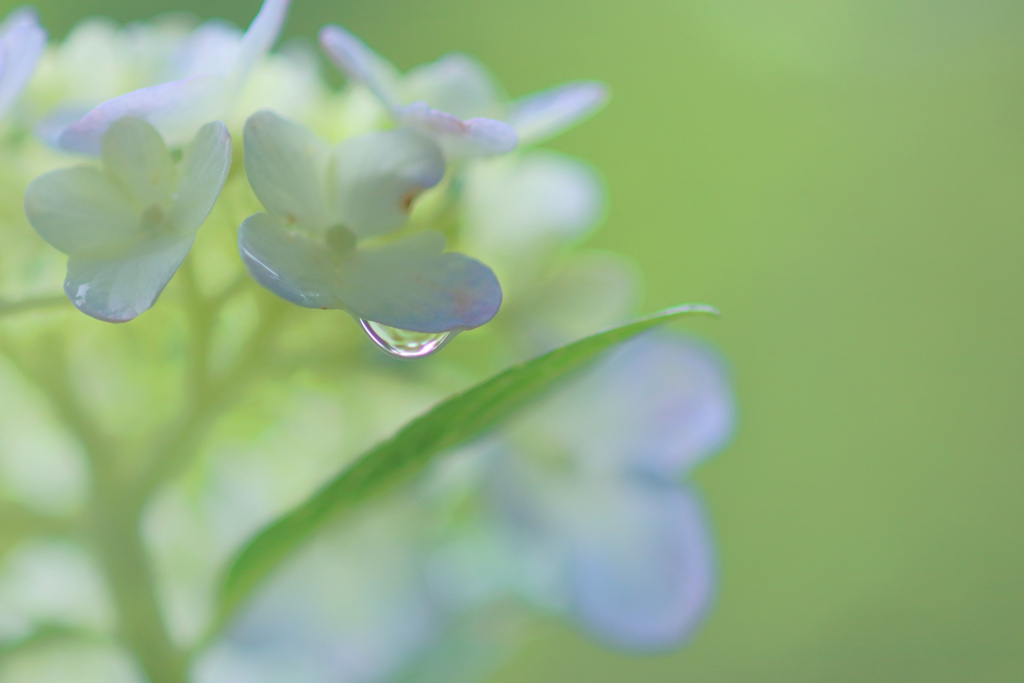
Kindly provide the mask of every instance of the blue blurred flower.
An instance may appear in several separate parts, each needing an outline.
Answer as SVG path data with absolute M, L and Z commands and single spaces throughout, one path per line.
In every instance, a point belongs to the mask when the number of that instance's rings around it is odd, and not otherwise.
M 202 683 L 370 683 L 389 680 L 408 663 L 423 654 L 437 642 L 448 620 L 447 612 L 430 598 L 420 572 L 422 556 L 421 510 L 405 501 L 390 498 L 362 512 L 358 517 L 318 536 L 257 598 L 223 639 L 207 653 L 197 667 L 196 680 Z
M 500 434 L 475 448 L 477 476 L 483 477 L 490 512 L 483 523 L 470 531 L 471 540 L 456 537 L 441 553 L 440 569 L 455 600 L 471 604 L 492 599 L 512 590 L 549 609 L 564 612 L 597 637 L 619 647 L 642 650 L 668 648 L 682 642 L 700 622 L 712 598 L 715 581 L 713 548 L 698 496 L 681 481 L 697 464 L 723 446 L 733 430 L 734 410 L 729 382 L 718 358 L 703 346 L 670 334 L 656 334 L 625 343 L 598 366 L 501 429 Z M 479 579 L 491 575 L 489 586 Z

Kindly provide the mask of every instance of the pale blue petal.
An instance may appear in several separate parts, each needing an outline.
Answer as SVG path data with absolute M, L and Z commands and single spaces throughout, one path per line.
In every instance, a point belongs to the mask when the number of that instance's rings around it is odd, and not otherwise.
M 329 209 L 326 193 L 330 151 L 328 146 L 305 127 L 282 118 L 269 111 L 262 111 L 254 114 L 247 120 L 244 131 L 245 167 L 249 182 L 264 207 L 287 223 L 297 223 L 309 227 L 325 227 L 336 223 Z
M 430 138 L 407 129 L 396 129 L 352 137 L 341 143 L 334 151 L 332 181 L 334 214 L 360 238 L 386 233 L 406 225 L 413 200 L 422 192 L 437 185 L 445 174 L 445 161 L 441 149 Z
M 533 150 L 523 154 L 477 162 L 467 170 L 462 195 L 463 222 L 471 244 L 487 253 L 502 253 L 515 256 L 539 247 L 556 245 L 574 240 L 594 226 L 604 209 L 604 188 L 599 176 L 591 166 L 575 158 L 549 151 Z
M 443 253 L 444 239 L 438 232 L 424 232 L 388 246 L 357 250 L 338 272 L 335 291 L 353 316 L 404 330 L 431 333 L 477 328 L 492 319 L 498 310 L 501 302 L 501 288 L 493 272 L 484 264 L 458 253 Z
M 59 147 L 66 151 L 92 155 L 100 154 L 102 139 L 111 125 L 120 118 L 131 117 L 146 120 L 158 130 L 168 145 L 175 146 L 186 143 L 204 123 L 220 118 L 224 102 L 225 79 L 219 76 L 201 75 L 137 90 L 100 104 L 79 120 L 64 130 L 57 140 Z
M 514 149 L 519 141 L 514 127 L 504 122 L 485 118 L 475 118 L 464 121 L 450 114 L 432 108 L 423 102 L 417 102 L 395 110 L 395 115 L 398 121 L 403 124 L 433 137 L 443 149 L 447 157 L 454 159 L 460 159 L 489 156 L 506 153 Z
M 96 252 L 101 253 L 130 246 L 140 237 L 140 215 L 135 204 L 125 191 L 97 168 L 82 166 L 49 172 L 33 180 L 27 188 L 25 200 L 25 212 L 30 222 L 43 239 L 64 253 Z
M 524 97 L 514 104 L 507 119 L 517 131 L 523 144 L 537 144 L 557 135 L 595 113 L 604 105 L 608 97 L 607 87 L 602 83 L 591 81 L 579 81 L 568 83 Z
M 312 540 L 256 594 L 247 609 L 216 644 L 200 657 L 195 668 L 195 683 L 365 683 L 405 680 L 397 675 L 404 666 L 434 646 L 448 624 L 448 615 L 435 604 L 422 574 L 422 510 L 400 500 L 388 499 Z M 448 675 L 435 679 L 448 683 L 462 678 Z
M 178 175 L 180 179 L 171 208 L 171 223 L 179 234 L 194 232 L 200 227 L 213 208 L 229 173 L 232 161 L 232 141 L 225 125 L 218 121 L 204 125 L 185 149 Z
M 28 83 L 44 50 L 46 43 L 46 32 L 39 26 L 34 9 L 22 8 L 12 12 L 0 27 L 0 118 L 6 113 Z
M 166 236 L 160 239 L 147 240 L 133 249 L 108 256 L 100 255 L 93 256 L 73 254 L 69 257 L 65 291 L 75 306 L 85 314 L 107 322 L 126 322 L 136 317 L 151 307 L 187 255 L 194 239 L 192 235 L 180 236 Z
M 400 104 L 396 91 L 396 85 L 399 79 L 399 73 L 394 66 L 367 46 L 357 37 L 337 25 L 327 25 L 322 28 L 319 35 L 320 43 L 331 62 L 350 79 L 367 87 L 387 109 L 394 109 Z
M 248 76 L 254 64 L 268 53 L 280 35 L 288 11 L 290 0 L 264 0 L 262 7 L 244 35 L 239 45 L 237 57 L 230 74 L 230 81 L 235 95 Z
M 400 83 L 404 102 L 425 101 L 432 107 L 463 119 L 482 116 L 495 116 L 500 114 L 500 102 L 504 99 L 500 96 L 493 77 L 477 59 L 469 55 L 454 52 L 434 62 L 416 67 L 407 72 Z
M 348 244 L 332 245 L 314 239 L 307 232 L 288 228 L 269 214 L 257 214 L 244 221 L 239 233 L 239 250 L 250 273 L 262 285 L 282 298 L 305 307 L 343 309 L 355 317 L 410 331 L 434 333 L 475 328 L 489 321 L 497 312 L 501 299 L 500 287 L 492 271 L 481 263 L 457 253 L 443 253 L 444 239 L 439 233 L 421 233 L 388 246 L 366 249 L 354 249 L 352 236 Z
M 79 121 L 92 109 L 88 106 L 72 105 L 61 105 L 47 113 L 33 128 L 33 132 L 42 142 L 51 147 L 60 148 L 60 138 L 67 128 Z
M 113 123 L 102 141 L 101 151 L 104 170 L 111 176 L 142 209 L 152 206 L 162 206 L 169 201 L 176 185 L 177 175 L 173 160 L 160 135 L 153 127 L 141 119 L 123 118 Z
M 582 467 L 645 473 L 665 479 L 676 479 L 724 446 L 732 434 L 735 420 L 735 406 L 728 375 L 721 360 L 715 352 L 699 343 L 671 333 L 653 333 L 631 340 L 615 350 L 590 371 L 552 396 L 542 410 L 535 411 L 523 429 L 539 430 L 551 443 L 576 454 Z
M 639 482 L 626 484 L 616 494 L 594 497 L 583 524 L 570 531 L 567 576 L 573 614 L 583 627 L 615 646 L 639 650 L 668 649 L 681 644 L 702 620 L 713 598 L 715 583 L 713 548 L 700 503 L 689 492 L 661 483 Z
M 239 229 L 238 244 L 242 259 L 253 278 L 268 290 L 297 305 L 322 309 L 343 307 L 334 292 L 333 275 L 337 258 L 322 245 L 315 242 L 304 232 L 288 227 L 269 213 L 260 213 L 247 218 Z

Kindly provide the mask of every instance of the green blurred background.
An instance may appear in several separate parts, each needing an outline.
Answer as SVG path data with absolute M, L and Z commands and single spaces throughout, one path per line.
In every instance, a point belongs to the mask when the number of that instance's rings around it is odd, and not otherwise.
M 1024 328 L 1021 318 L 1024 266 L 1024 4 L 1017 0 L 641 0 L 599 3 L 589 0 L 377 0 L 373 2 L 295 0 L 286 35 L 311 37 L 327 20 L 344 24 L 404 69 L 456 49 L 477 54 L 516 96 L 572 78 L 598 78 L 611 84 L 614 100 L 602 115 L 557 140 L 554 146 L 593 161 L 608 179 L 612 207 L 605 227 L 590 243 L 633 256 L 647 278 L 645 311 L 690 300 L 716 304 L 726 315 L 718 324 L 702 326 L 734 363 L 742 426 L 732 447 L 698 473 L 712 514 L 722 569 L 718 604 L 705 627 L 678 653 L 641 658 L 608 652 L 555 624 L 547 624 L 492 681 L 929 681 L 1012 682 L 1024 680 Z M 177 8 L 247 24 L 259 0 L 39 0 L 42 22 L 59 38 L 84 14 L 106 14 L 126 21 Z

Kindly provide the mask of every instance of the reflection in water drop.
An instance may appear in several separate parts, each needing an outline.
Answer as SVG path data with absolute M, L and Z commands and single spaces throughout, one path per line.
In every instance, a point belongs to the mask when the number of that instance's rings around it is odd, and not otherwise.
M 396 358 L 409 359 L 422 358 L 437 352 L 455 335 L 451 332 L 433 333 L 422 333 L 390 327 L 379 323 L 360 319 L 360 324 L 367 335 L 378 347 L 388 354 Z

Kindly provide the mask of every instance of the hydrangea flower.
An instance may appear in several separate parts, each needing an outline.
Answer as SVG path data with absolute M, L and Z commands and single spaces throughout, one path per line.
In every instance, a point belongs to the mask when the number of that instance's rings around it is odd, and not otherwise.
M 46 33 L 39 25 L 34 11 L 30 9 L 20 9 L 12 12 L 0 26 L 0 118 L 4 117 L 29 82 L 46 44 Z
M 500 535 L 507 540 L 504 552 L 488 564 L 501 566 L 509 581 L 538 601 L 565 610 L 585 628 L 612 644 L 633 649 L 656 649 L 677 645 L 699 623 L 712 597 L 714 585 L 713 552 L 698 498 L 687 486 L 678 483 L 698 463 L 724 445 L 733 428 L 733 404 L 728 382 L 716 357 L 702 347 L 672 335 L 647 335 L 621 346 L 595 368 L 513 422 L 480 448 L 487 464 L 485 475 Z
M 171 55 L 164 71 L 168 81 L 139 89 L 103 102 L 76 121 L 52 134 L 54 144 L 65 151 L 94 155 L 100 153 L 102 138 L 111 125 L 121 118 L 129 117 L 147 120 L 172 147 L 182 144 L 193 136 L 198 128 L 207 122 L 226 118 L 238 97 L 254 64 L 267 53 L 277 39 L 284 21 L 290 0 L 266 0 L 244 36 L 219 22 L 201 24 Z
M 464 245 L 499 270 L 504 287 L 525 291 L 544 279 L 542 253 L 576 238 L 595 225 L 604 211 L 604 185 L 590 165 L 564 154 L 528 148 L 554 136 L 596 112 L 607 99 L 607 87 L 596 81 L 573 81 L 514 101 L 507 98 L 487 69 L 472 56 L 454 53 L 401 74 L 393 65 L 340 26 L 329 25 L 320 32 L 321 45 L 334 63 L 355 83 L 365 87 L 353 93 L 370 92 L 379 105 L 401 124 L 415 126 L 437 135 L 425 121 L 446 122 L 451 131 L 463 131 L 462 145 L 470 144 L 472 127 L 486 120 L 493 130 L 514 130 L 522 152 L 498 157 L 487 153 L 496 150 L 479 141 L 454 156 L 481 157 L 457 168 L 458 180 L 451 185 L 458 197 Z M 498 127 L 495 120 L 505 121 L 505 127 Z M 441 140 L 450 147 L 451 140 Z
M 368 47 L 358 38 L 339 26 L 327 25 L 320 32 L 321 44 L 333 63 L 351 79 L 366 86 L 382 104 L 402 123 L 417 126 L 443 136 L 460 137 L 468 156 L 480 156 L 513 149 L 515 138 L 522 144 L 534 144 L 546 140 L 594 112 L 607 98 L 603 84 L 591 81 L 574 81 L 509 103 L 501 97 L 499 88 L 484 67 L 471 56 L 457 53 L 448 55 L 433 63 L 421 66 L 403 75 L 389 62 Z M 500 126 L 494 118 L 507 122 L 507 126 Z M 509 134 L 510 127 L 516 136 Z
M 86 165 L 49 172 L 35 179 L 26 190 L 25 210 L 30 222 L 43 239 L 69 256 L 64 290 L 76 307 L 90 316 L 109 322 L 127 322 L 151 307 L 186 256 L 198 230 L 210 212 L 227 177 L 231 161 L 231 138 L 222 122 L 204 124 L 185 149 L 178 165 L 156 129 L 141 119 L 123 118 L 113 123 L 102 139 L 102 169 Z
M 320 42 L 331 61 L 351 79 L 366 86 L 390 113 L 398 123 L 420 131 L 434 138 L 449 158 L 456 159 L 487 156 L 509 152 L 517 146 L 518 138 L 515 128 L 507 123 L 476 114 L 465 114 L 467 107 L 449 110 L 436 108 L 426 101 L 404 97 L 401 78 L 396 68 L 350 33 L 335 25 L 327 25 L 320 31 Z
M 492 319 L 501 303 L 501 289 L 492 271 L 479 262 L 457 253 L 443 253 L 444 239 L 440 232 L 426 231 L 382 245 L 364 246 L 366 242 L 394 232 L 406 223 L 412 202 L 422 191 L 438 184 L 446 172 L 442 151 L 432 139 L 406 127 L 348 138 L 332 149 L 306 128 L 265 111 L 254 114 L 244 126 L 245 166 L 252 189 L 268 211 L 249 217 L 239 229 L 239 249 L 252 277 L 276 294 L 303 307 L 344 309 L 358 319 L 419 333 L 441 333 L 474 328 Z

